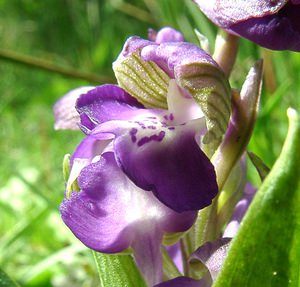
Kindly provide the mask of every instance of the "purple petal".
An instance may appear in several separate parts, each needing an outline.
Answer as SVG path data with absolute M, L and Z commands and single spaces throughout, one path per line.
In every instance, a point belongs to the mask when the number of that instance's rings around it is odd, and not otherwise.
M 107 84 L 108 85 L 99 86 L 85 94 L 81 95 L 77 101 L 76 106 L 81 118 L 81 124 L 87 128 L 91 130 L 98 124 L 106 121 L 113 120 L 117 120 L 130 119 L 130 113 L 144 107 L 139 103 L 136 99 L 132 97 L 126 92 L 122 89 L 115 85 Z
M 230 242 L 231 239 L 227 238 L 222 238 L 215 241 L 206 243 L 200 247 L 191 255 L 190 260 L 190 261 L 197 260 L 198 260 L 204 264 L 208 269 L 213 280 L 217 277 L 218 274 L 222 267 L 223 263 L 228 251 Z
M 166 42 L 183 42 L 184 40 L 182 33 L 170 27 L 164 27 L 156 33 L 153 33 L 153 30 L 148 32 L 150 32 L 149 38 L 153 41 L 154 41 L 158 44 L 160 44 Z
M 183 65 L 187 65 L 191 63 L 208 63 L 213 65 L 218 66 L 211 56 L 201 49 L 195 45 L 190 43 L 184 42 L 175 42 L 171 43 L 163 43 L 159 45 L 150 45 L 146 46 L 141 50 L 141 54 L 142 58 L 146 61 L 153 61 L 162 69 L 172 78 L 174 78 L 176 73 L 176 69 Z
M 75 105 L 76 101 L 80 95 L 86 93 L 90 90 L 94 88 L 95 87 L 80 87 L 69 92 L 61 98 L 56 102 L 53 108 L 55 120 L 55 124 L 54 128 L 57 129 L 64 129 L 79 130 L 79 124 L 80 120 L 79 115 L 75 108 Z
M 124 171 L 135 184 L 141 188 L 147 190 L 151 190 L 158 199 L 172 209 L 178 212 L 193 210 L 198 210 L 209 205 L 218 192 L 214 167 L 195 141 L 195 132 L 186 126 L 170 127 L 163 127 L 159 128 L 155 126 L 153 130 L 151 127 L 143 129 L 132 129 L 123 135 L 116 138 L 114 144 L 117 159 Z
M 281 0 L 277 1 L 261 0 L 252 0 L 247 2 L 239 0 L 214 0 L 210 1 L 200 0 L 194 0 L 199 6 L 202 11 L 217 25 L 231 33 L 244 37 L 264 47 L 276 50 L 286 50 L 300 51 L 300 28 L 299 15 L 300 11 L 299 0 L 293 1 Z
M 256 18 L 262 17 L 273 14 L 277 12 L 286 4 L 286 0 L 273 1 L 267 0 L 248 0 L 245 4 L 245 1 L 239 0 L 212 0 L 208 1 L 204 0 L 194 0 L 194 1 L 206 15 L 207 17 L 217 25 L 223 28 L 228 28 L 236 23 L 244 21 L 253 17 Z
M 187 277 L 185 277 L 181 276 L 183 277 L 178 277 L 165 282 L 163 282 L 154 286 L 155 287 L 211 287 L 211 283 L 210 281 L 205 279 L 197 280 Z
M 183 263 L 182 253 L 180 245 L 180 244 L 179 240 L 177 243 L 170 246 L 166 246 L 166 249 L 169 255 L 179 271 L 182 273 L 184 272 Z
M 300 5 L 294 5 L 289 3 L 280 10 L 277 14 L 268 16 L 261 18 L 252 18 L 242 22 L 236 24 L 231 26 L 230 30 L 260 45 L 270 49 L 281 50 L 287 50 L 300 51 L 300 23 L 299 19 L 300 9 Z
M 153 225 L 151 232 L 140 234 L 133 240 L 132 247 L 134 251 L 134 257 L 137 264 L 144 278 L 148 285 L 148 286 L 152 286 L 162 281 L 163 272 L 162 257 L 161 251 L 162 231 L 159 227 L 159 225 L 157 229 Z M 146 229 L 145 227 L 140 229 Z
M 114 136 L 109 134 L 102 134 L 101 138 L 99 137 L 95 138 L 91 136 L 88 136 L 81 141 L 81 142 L 76 149 L 71 158 L 71 166 L 74 159 L 78 158 L 83 159 L 87 159 L 89 163 L 90 162 L 92 161 L 94 157 L 101 155 L 101 154 L 104 149 L 109 143 Z
M 112 152 L 108 152 L 103 154 L 100 160 L 94 163 L 89 165 L 82 170 L 78 179 L 78 183 L 81 190 L 79 193 L 73 192 L 70 200 L 65 199 L 60 208 L 63 220 L 79 240 L 89 247 L 100 252 L 111 253 L 119 252 L 127 248 L 134 242 L 146 234 L 150 234 L 158 228 L 162 232 L 180 232 L 189 229 L 192 225 L 196 217 L 196 212 L 188 212 L 181 214 L 175 212 L 164 205 L 150 192 L 147 192 L 139 188 L 130 181 L 118 166 Z
M 120 204 L 120 197 L 126 197 L 122 194 L 124 186 L 127 182 L 125 178 L 119 172 L 115 165 L 114 159 L 112 154 L 107 154 L 99 161 L 90 165 L 83 169 L 78 179 L 81 190 L 79 193 L 72 193 L 71 200 L 65 199 L 60 207 L 62 218 L 65 223 L 79 240 L 89 247 L 97 251 L 109 253 L 119 252 L 129 247 L 132 240 L 132 234 L 128 225 L 128 219 L 126 216 L 128 206 L 128 202 L 124 201 L 124 205 Z M 111 178 L 114 178 L 115 187 Z
M 102 152 L 109 144 L 114 135 L 108 134 L 103 134 L 100 140 L 95 138 L 91 136 L 86 137 L 79 145 L 76 149 L 71 158 L 70 163 L 71 168 L 69 177 L 67 183 L 66 189 L 67 193 L 68 198 L 71 191 L 72 193 L 73 189 L 72 184 L 76 181 L 82 169 L 98 158 L 99 158 Z
M 137 36 L 134 36 L 127 39 L 119 56 L 116 61 L 119 61 L 121 58 L 126 57 L 144 47 L 149 45 L 153 45 L 154 43 L 151 41 L 143 39 Z

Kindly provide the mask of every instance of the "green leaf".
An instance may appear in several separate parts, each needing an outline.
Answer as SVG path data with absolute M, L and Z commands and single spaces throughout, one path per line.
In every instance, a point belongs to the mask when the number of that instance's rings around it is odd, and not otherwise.
M 97 267 L 100 279 L 100 287 L 117 287 L 121 286 L 126 287 L 146 287 L 144 280 L 141 275 L 135 264 L 132 255 L 121 255 L 105 254 L 93 252 Z
M 253 286 L 254 287 L 261 286 L 268 287 L 299 286 L 300 282 L 299 268 L 300 264 L 300 181 L 299 177 L 300 173 L 300 120 L 295 110 L 289 109 L 288 113 L 290 125 L 289 130 L 284 146 L 280 155 L 274 166 L 257 193 L 242 223 L 239 231 L 233 242 L 218 278 L 213 286 L 218 287 L 240 286 L 247 287 Z
M 16 287 L 18 286 L 13 280 L 9 278 L 7 274 L 2 270 L 0 268 L 0 287 Z

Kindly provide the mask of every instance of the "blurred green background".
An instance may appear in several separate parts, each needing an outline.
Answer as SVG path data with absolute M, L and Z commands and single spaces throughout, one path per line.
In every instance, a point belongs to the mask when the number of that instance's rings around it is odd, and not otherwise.
M 107 77 L 110 82 L 114 81 L 111 65 L 119 53 L 126 38 L 132 35 L 147 37 L 147 28 L 159 29 L 164 26 L 171 26 L 182 31 L 187 40 L 198 43 L 194 32 L 195 28 L 208 37 L 212 47 L 217 30 L 199 11 L 191 0 L 85 0 L 0 0 L 0 73 L 0 267 L 22 286 L 98 286 L 98 280 L 91 252 L 78 242 L 60 220 L 58 207 L 63 197 L 64 187 L 61 169 L 61 164 L 64 154 L 71 153 L 83 136 L 80 132 L 70 131 L 54 131 L 52 107 L 56 100 L 70 90 L 79 86 L 102 84 L 35 68 L 30 65 L 9 61 L 3 57 L 4 53 L 11 52 L 34 57 L 61 67 L 71 67 L 77 70 L 92 73 L 100 77 Z M 258 58 L 265 57 L 266 76 L 262 95 L 260 112 L 253 136 L 249 145 L 249 150 L 256 153 L 271 167 L 279 154 L 287 129 L 286 109 L 290 106 L 300 109 L 300 82 L 299 78 L 300 54 L 289 52 L 272 52 L 260 49 L 246 40 L 242 40 L 237 62 L 231 78 L 232 87 L 240 88 L 250 67 Z M 255 170 L 249 165 L 248 177 L 256 185 L 260 184 Z

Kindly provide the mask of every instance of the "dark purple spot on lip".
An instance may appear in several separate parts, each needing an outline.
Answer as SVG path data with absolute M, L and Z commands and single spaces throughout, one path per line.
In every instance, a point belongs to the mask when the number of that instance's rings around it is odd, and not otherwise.
M 161 142 L 163 139 L 165 135 L 165 133 L 166 132 L 162 131 L 157 135 L 157 134 L 152 135 L 149 137 L 144 137 L 139 140 L 137 144 L 138 144 L 139 147 L 144 145 L 144 144 L 148 143 L 152 141 Z
M 130 131 L 130 134 L 132 142 L 135 143 L 137 139 L 136 135 L 138 131 L 136 128 L 132 128 Z
M 139 125 L 141 128 L 145 129 L 146 127 L 144 123 L 139 121 L 135 121 L 135 123 Z
M 156 126 L 150 125 L 151 126 L 147 126 L 147 128 L 152 129 L 154 129 L 152 130 L 156 129 Z
M 168 115 L 164 115 L 164 119 L 166 120 L 170 119 L 168 117 Z
M 175 127 L 168 127 L 168 130 L 175 130 Z
M 171 113 L 169 118 L 170 118 L 171 121 L 175 120 L 174 119 L 174 115 Z

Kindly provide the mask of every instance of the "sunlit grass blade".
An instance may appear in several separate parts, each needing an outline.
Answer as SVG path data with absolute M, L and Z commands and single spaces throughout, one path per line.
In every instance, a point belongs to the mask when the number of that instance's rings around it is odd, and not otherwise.
M 59 263 L 68 262 L 74 258 L 79 252 L 83 252 L 84 251 L 88 252 L 88 249 L 82 244 L 77 243 L 72 245 L 71 245 L 64 248 L 56 252 L 37 263 L 35 266 L 27 268 L 26 272 L 25 273 L 22 277 L 22 283 L 24 284 L 28 284 L 43 273 Z

